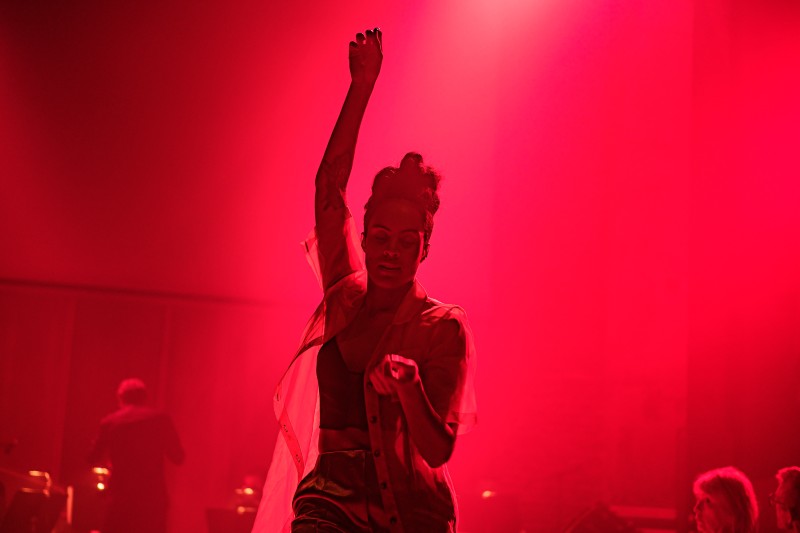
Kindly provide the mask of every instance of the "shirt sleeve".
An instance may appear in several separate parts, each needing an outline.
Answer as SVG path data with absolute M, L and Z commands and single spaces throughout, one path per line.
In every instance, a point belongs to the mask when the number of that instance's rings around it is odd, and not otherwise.
M 364 269 L 364 260 L 358 232 L 350 210 L 344 202 L 343 193 L 332 184 L 327 185 L 323 182 L 319 186 L 318 195 L 339 195 L 336 201 L 325 202 L 330 206 L 320 210 L 316 215 L 317 225 L 303 244 L 306 252 L 306 256 L 323 290 L 326 291 L 338 281 L 356 271 Z
M 476 360 L 471 332 L 464 310 L 455 305 L 440 322 L 432 338 L 433 346 L 428 358 L 420 369 L 420 377 L 431 405 L 446 423 L 456 425 L 458 435 L 468 432 L 477 423 L 477 413 L 474 386 L 474 380 Z

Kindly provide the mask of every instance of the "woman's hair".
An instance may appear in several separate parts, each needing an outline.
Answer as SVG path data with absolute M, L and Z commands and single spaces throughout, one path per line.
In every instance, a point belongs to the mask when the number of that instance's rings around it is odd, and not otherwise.
M 776 475 L 776 479 L 783 488 L 783 493 L 784 505 L 790 512 L 792 516 L 792 520 L 800 520 L 800 467 L 795 466 L 791 466 L 780 469 Z
M 751 533 L 756 531 L 756 524 L 758 516 L 758 507 L 752 484 L 745 474 L 736 468 L 730 466 L 708 471 L 698 476 L 694 483 L 693 488 L 695 494 L 701 492 L 719 497 L 726 504 L 733 519 L 733 533 Z
M 372 193 L 365 206 L 364 227 L 366 229 L 374 209 L 384 201 L 394 199 L 401 199 L 406 200 L 417 206 L 424 214 L 425 219 L 424 234 L 424 244 L 428 244 L 433 228 L 433 217 L 439 208 L 440 200 L 438 193 L 439 184 L 441 180 L 440 174 L 432 168 L 423 164 L 423 159 L 421 155 L 410 151 L 403 158 L 399 167 L 387 167 L 378 172 L 373 182 Z

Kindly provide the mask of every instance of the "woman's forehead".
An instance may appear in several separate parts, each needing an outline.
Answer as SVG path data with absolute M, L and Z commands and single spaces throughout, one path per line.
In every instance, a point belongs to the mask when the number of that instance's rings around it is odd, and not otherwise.
M 700 489 L 694 492 L 697 499 L 707 499 L 715 502 L 719 500 L 724 499 L 723 495 L 719 491 L 709 490 Z
M 379 226 L 385 229 L 393 231 L 404 231 L 408 230 L 419 231 L 424 231 L 424 224 L 425 220 L 424 213 L 418 206 L 408 200 L 400 199 L 390 199 L 382 202 L 374 207 L 370 219 L 370 227 L 374 227 Z

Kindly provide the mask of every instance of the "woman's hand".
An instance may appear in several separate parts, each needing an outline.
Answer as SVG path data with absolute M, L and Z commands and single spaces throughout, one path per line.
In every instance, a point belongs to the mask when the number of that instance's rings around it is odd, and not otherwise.
M 423 458 L 431 467 L 436 468 L 448 461 L 454 448 L 456 436 L 454 427 L 450 427 L 434 409 L 427 396 L 420 378 L 418 366 L 415 361 L 396 354 L 387 354 L 376 367 L 370 371 L 369 379 L 378 394 L 389 395 L 398 400 L 403 411 L 411 437 Z
M 387 354 L 379 364 L 374 367 L 370 374 L 369 379 L 378 394 L 385 395 L 397 395 L 398 388 L 407 386 L 413 384 L 419 380 L 419 374 L 416 362 L 412 360 L 396 354 Z
M 382 59 L 382 34 L 379 28 L 372 30 L 367 30 L 366 35 L 358 33 L 355 41 L 350 41 L 349 52 L 349 63 L 352 82 L 355 84 L 361 84 L 371 86 L 376 82 L 381 67 Z

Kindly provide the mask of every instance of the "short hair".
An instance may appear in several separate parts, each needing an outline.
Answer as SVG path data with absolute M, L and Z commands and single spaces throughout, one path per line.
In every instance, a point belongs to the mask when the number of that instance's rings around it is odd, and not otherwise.
M 117 395 L 120 401 L 126 405 L 141 405 L 147 402 L 147 389 L 143 381 L 137 378 L 130 378 L 122 381 L 117 390 Z
M 793 520 L 800 520 L 800 467 L 796 466 L 790 466 L 781 469 L 777 472 L 776 477 L 781 487 L 784 487 L 784 494 L 786 499 L 784 504 L 792 513 Z
M 433 228 L 433 217 L 440 207 L 440 200 L 438 192 L 439 185 L 442 178 L 440 174 L 430 166 L 424 165 L 422 156 L 414 152 L 408 152 L 403 158 L 399 167 L 387 167 L 378 172 L 373 182 L 372 193 L 365 206 L 364 224 L 365 232 L 375 207 L 385 200 L 396 199 L 406 200 L 417 206 L 423 213 L 425 218 L 424 235 L 424 243 L 428 245 Z
M 754 491 L 751 482 L 743 472 L 731 466 L 716 469 L 700 474 L 694 482 L 693 487 L 694 493 L 703 492 L 720 497 L 727 505 L 733 517 L 733 533 L 750 533 L 755 531 L 758 515 L 758 507 Z

